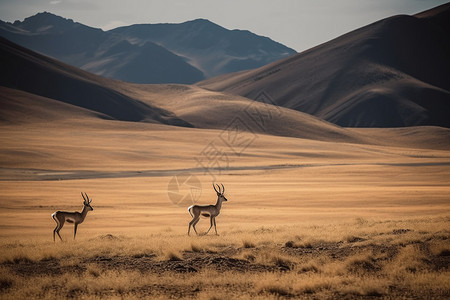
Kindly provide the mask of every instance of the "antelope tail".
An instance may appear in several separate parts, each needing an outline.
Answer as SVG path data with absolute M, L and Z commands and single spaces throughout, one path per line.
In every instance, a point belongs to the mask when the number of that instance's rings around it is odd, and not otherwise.
M 191 211 L 191 209 L 192 209 L 194 205 L 193 205 L 189 207 L 188 206 L 188 211 L 190 214 L 192 218 L 193 216 L 193 215 Z

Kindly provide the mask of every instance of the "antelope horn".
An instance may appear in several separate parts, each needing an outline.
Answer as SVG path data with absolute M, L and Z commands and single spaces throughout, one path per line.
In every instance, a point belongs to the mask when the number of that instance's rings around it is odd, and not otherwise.
M 88 193 L 84 193 L 86 197 L 85 199 L 88 199 L 86 201 L 88 205 L 90 202 L 90 200 L 87 194 Z
M 223 194 L 223 193 L 219 185 L 217 184 L 216 184 L 219 190 L 219 193 L 222 194 Z
M 85 202 L 88 202 L 83 194 L 83 192 L 81 192 L 81 194 Z
M 87 200 L 88 198 L 88 201 L 89 205 L 92 201 L 92 199 L 89 199 L 88 195 L 86 194 L 88 193 L 85 193 Z
M 220 193 L 219 190 L 218 192 L 214 184 L 214 183 L 212 184 L 214 189 L 216 192 L 216 193 Z M 220 186 L 219 189 L 220 191 Z
M 221 182 L 222 188 L 222 194 L 224 194 L 225 189 L 222 183 Z

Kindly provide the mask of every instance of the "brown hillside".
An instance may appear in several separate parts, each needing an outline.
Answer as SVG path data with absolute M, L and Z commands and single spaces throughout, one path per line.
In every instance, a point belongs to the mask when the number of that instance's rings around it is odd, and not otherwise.
M 336 124 L 347 127 L 393 127 L 427 125 L 450 127 L 450 39 L 446 30 L 449 18 L 444 21 L 443 15 L 447 15 L 450 5 L 437 8 L 440 13 L 427 12 L 426 17 L 401 15 L 385 19 L 349 33 L 333 40 L 287 59 L 254 70 L 226 75 L 201 82 L 199 86 L 214 90 L 223 91 L 255 99 L 264 91 L 279 105 L 311 114 Z

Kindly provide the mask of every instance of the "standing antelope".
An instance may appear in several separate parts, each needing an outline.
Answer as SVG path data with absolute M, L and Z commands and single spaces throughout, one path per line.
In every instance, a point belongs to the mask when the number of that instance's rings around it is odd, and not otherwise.
M 83 222 L 88 212 L 93 210 L 90 204 L 92 201 L 85 192 L 84 196 L 82 192 L 81 194 L 84 200 L 84 206 L 81 212 L 75 212 L 57 211 L 52 214 L 52 218 L 56 221 L 56 226 L 53 232 L 53 239 L 55 242 L 55 233 L 57 233 L 62 242 L 62 239 L 59 232 L 64 225 L 66 221 L 69 223 L 74 223 L 74 240 L 76 235 L 77 230 L 77 226 Z
M 217 236 L 217 231 L 215 217 L 219 215 L 223 201 L 227 201 L 224 195 L 225 188 L 222 183 L 222 191 L 218 184 L 217 186 L 219 190 L 218 192 L 216 188 L 213 183 L 213 187 L 216 192 L 218 197 L 215 205 L 193 205 L 188 208 L 189 213 L 193 217 L 189 224 L 188 235 L 190 235 L 191 224 L 197 236 L 198 234 L 196 230 L 195 225 L 199 222 L 200 216 L 210 217 L 210 227 L 204 235 L 208 234 L 214 224 L 216 234 Z

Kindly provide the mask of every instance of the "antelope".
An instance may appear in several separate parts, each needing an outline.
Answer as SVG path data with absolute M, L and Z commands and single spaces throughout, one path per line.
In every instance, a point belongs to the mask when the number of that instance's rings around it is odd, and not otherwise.
M 188 211 L 192 217 L 192 219 L 189 224 L 188 235 L 190 235 L 190 230 L 192 226 L 196 234 L 198 235 L 196 230 L 195 225 L 199 222 L 200 216 L 210 217 L 210 227 L 204 235 L 208 234 L 214 224 L 216 236 L 217 235 L 217 231 L 215 218 L 219 215 L 223 201 L 227 201 L 224 195 L 225 188 L 222 183 L 222 191 L 217 184 L 218 191 L 213 183 L 213 187 L 216 192 L 218 197 L 215 205 L 193 205 L 188 208 Z
M 66 221 L 69 223 L 74 223 L 74 238 L 75 240 L 77 230 L 77 226 L 83 222 L 88 212 L 94 210 L 90 204 L 92 201 L 85 192 L 84 196 L 82 192 L 81 194 L 84 200 L 83 204 L 84 206 L 81 212 L 75 212 L 57 211 L 52 214 L 52 218 L 56 221 L 56 226 L 53 232 L 53 239 L 55 242 L 55 233 L 58 235 L 62 242 L 61 236 L 60 236 L 59 232 L 64 225 Z

